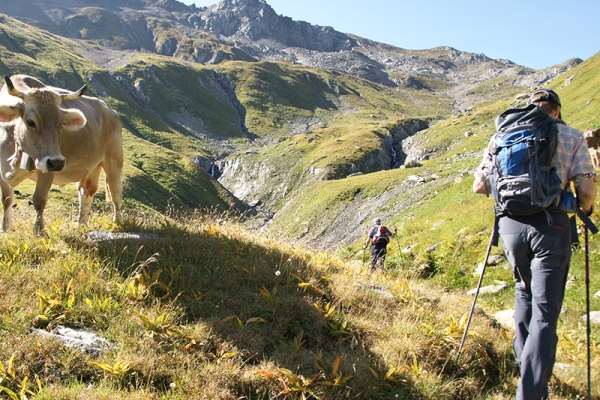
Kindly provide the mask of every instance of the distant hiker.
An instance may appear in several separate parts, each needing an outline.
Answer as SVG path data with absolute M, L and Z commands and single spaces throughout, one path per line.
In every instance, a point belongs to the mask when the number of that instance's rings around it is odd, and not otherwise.
M 364 248 L 366 249 L 371 243 L 371 252 L 370 273 L 375 272 L 376 264 L 379 266 L 380 271 L 384 271 L 384 265 L 386 253 L 386 249 L 391 237 L 395 236 L 397 232 L 396 227 L 392 233 L 387 227 L 381 225 L 381 218 L 374 218 L 374 226 L 369 230 Z
M 571 255 L 571 227 L 566 209 L 562 200 L 572 195 L 570 182 L 574 184 L 579 208 L 588 215 L 592 214 L 596 191 L 596 174 L 582 133 L 566 125 L 561 118 L 561 103 L 557 93 L 548 89 L 541 89 L 531 95 L 528 103 L 538 106 L 553 118 L 556 143 L 551 159 L 551 173 L 560 180 L 559 199 L 546 209 L 540 209 L 532 215 L 516 215 L 508 211 L 510 207 L 496 203 L 496 213 L 498 229 L 506 256 L 512 266 L 516 287 L 514 320 L 516 329 L 513 345 L 516 363 L 520 370 L 520 379 L 517 391 L 517 400 L 536 400 L 548 398 L 548 382 L 552 374 L 558 339 L 556 331 L 558 318 L 561 310 Z M 501 143 L 495 134 L 484 153 L 483 161 L 476 171 L 473 189 L 476 193 L 486 194 L 507 189 L 493 186 L 494 175 L 498 175 L 498 154 L 501 150 L 494 151 Z M 536 138 L 527 143 L 527 147 L 547 145 Z M 515 193 L 521 196 L 528 193 L 513 188 L 512 196 L 516 198 Z M 530 180 L 538 171 L 521 175 Z M 575 211 L 575 203 L 571 201 L 571 212 Z M 496 123 L 503 115 L 515 110 L 509 110 L 497 118 Z M 531 196 L 529 205 L 535 202 Z M 538 109 L 534 107 L 530 111 L 534 112 Z

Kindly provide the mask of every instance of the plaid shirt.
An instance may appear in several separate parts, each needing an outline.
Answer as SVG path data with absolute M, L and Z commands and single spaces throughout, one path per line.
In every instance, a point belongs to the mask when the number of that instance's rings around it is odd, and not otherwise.
M 562 120 L 556 120 L 559 132 L 559 139 L 556 151 L 552 160 L 551 164 L 556 168 L 556 172 L 562 183 L 561 188 L 565 189 L 569 182 L 573 182 L 577 186 L 582 182 L 591 178 L 596 180 L 596 173 L 591 160 L 586 142 L 581 132 L 574 128 L 567 126 Z M 483 159 L 481 163 L 474 173 L 475 177 L 480 181 L 485 182 L 487 187 L 489 187 L 489 178 L 492 159 L 490 154 L 493 144 L 494 139 L 493 135 L 487 147 L 484 151 Z

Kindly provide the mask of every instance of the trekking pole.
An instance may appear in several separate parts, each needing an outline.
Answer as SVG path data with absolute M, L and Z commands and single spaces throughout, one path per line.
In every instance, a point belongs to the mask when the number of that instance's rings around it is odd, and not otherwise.
M 362 269 L 364 269 L 365 265 L 365 259 L 366 251 L 366 247 L 363 246 L 362 254 L 363 252 L 362 259 Z
M 585 280 L 586 286 L 586 302 L 587 324 L 586 330 L 587 332 L 587 399 L 590 400 L 592 399 L 591 394 L 591 350 L 590 348 L 591 344 L 591 340 L 590 305 L 590 284 L 589 261 L 589 251 L 588 230 L 587 226 L 584 227 L 585 249 L 585 272 L 586 276 Z
M 576 213 L 584 225 L 585 253 L 586 295 L 586 316 L 587 321 L 586 325 L 587 345 L 587 399 L 592 400 L 591 393 L 591 332 L 590 309 L 590 287 L 589 264 L 589 236 L 588 232 L 595 234 L 599 232 L 599 230 L 577 203 L 576 209 Z
M 589 238 L 588 231 L 595 235 L 599 230 L 582 209 L 581 209 L 577 203 L 576 209 L 576 213 L 584 225 L 585 252 L 586 296 L 586 307 L 587 321 L 586 325 L 587 345 L 587 379 L 588 383 L 587 396 L 588 400 L 592 400 L 591 393 L 591 337 L 590 304 L 590 287 L 589 264 Z
M 479 279 L 477 288 L 475 293 L 474 298 L 467 321 L 462 338 L 458 351 L 456 359 L 456 363 L 458 363 L 467 335 L 470 323 L 475 307 L 482 283 L 485 271 L 488 261 L 492 246 L 496 243 L 497 222 L 497 218 L 496 218 L 486 253 L 481 274 Z
M 404 265 L 404 260 L 402 252 L 400 247 L 399 240 L 397 234 L 396 235 L 396 240 L 398 251 L 396 258 L 397 258 L 399 263 L 400 263 L 401 267 Z

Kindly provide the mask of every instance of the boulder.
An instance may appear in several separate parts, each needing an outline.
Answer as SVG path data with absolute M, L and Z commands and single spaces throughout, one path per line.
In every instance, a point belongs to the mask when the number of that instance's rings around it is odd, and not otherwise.
M 481 294 L 485 293 L 489 294 L 498 293 L 503 290 L 505 290 L 508 286 L 509 285 L 505 282 L 501 281 L 495 281 L 496 285 L 491 285 L 485 286 L 480 288 L 479 293 Z M 475 288 L 467 292 L 468 293 L 466 294 L 473 295 L 477 292 L 477 288 Z
M 514 310 L 510 309 L 508 310 L 503 310 L 498 312 L 494 314 L 494 318 L 503 328 L 508 329 L 514 330 Z

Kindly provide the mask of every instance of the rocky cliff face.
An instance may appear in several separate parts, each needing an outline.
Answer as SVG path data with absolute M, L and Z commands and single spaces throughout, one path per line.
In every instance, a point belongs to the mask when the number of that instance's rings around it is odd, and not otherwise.
M 414 164 L 427 157 L 414 149 L 414 145 L 409 139 L 417 133 L 426 129 L 429 125 L 427 121 L 418 119 L 411 119 L 398 124 L 388 131 L 381 140 L 381 145 L 378 150 L 365 154 L 360 160 L 331 167 L 320 168 L 316 167 L 307 168 L 299 172 L 293 169 L 281 169 L 282 160 L 261 156 L 254 152 L 238 152 L 209 166 L 202 160 L 197 160 L 208 170 L 213 172 L 220 182 L 238 198 L 248 203 L 253 203 L 260 199 L 265 206 L 271 207 L 291 193 L 318 181 L 343 178 L 357 174 L 364 174 L 401 167 L 407 162 Z M 278 184 L 272 185 L 274 177 Z

